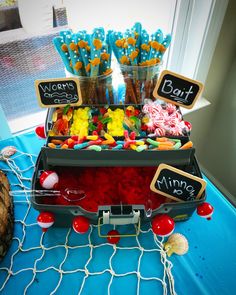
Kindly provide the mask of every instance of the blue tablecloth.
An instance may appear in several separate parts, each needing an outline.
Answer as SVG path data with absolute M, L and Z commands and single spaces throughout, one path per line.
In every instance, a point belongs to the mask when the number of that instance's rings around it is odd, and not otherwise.
M 72 229 L 51 228 L 44 236 L 36 222 L 38 213 L 27 203 L 19 203 L 15 202 L 15 219 L 16 219 L 13 242 L 6 256 L 0 263 L 0 294 L 50 294 L 54 289 L 56 294 L 78 294 L 80 289 L 82 294 L 94 294 L 99 295 L 107 294 L 111 275 L 109 271 L 111 262 L 113 271 L 117 274 L 129 273 L 124 276 L 115 276 L 110 287 L 110 294 L 137 294 L 137 273 L 131 273 L 138 270 L 142 277 L 151 278 L 163 278 L 163 266 L 160 261 L 160 255 L 158 251 L 147 251 L 141 252 L 143 248 L 148 250 L 157 248 L 148 224 L 142 227 L 143 232 L 138 239 L 132 238 L 121 239 L 116 253 L 112 256 L 114 250 L 112 246 L 102 244 L 107 241 L 98 237 L 96 227 L 91 230 L 90 234 L 78 235 Z M 236 217 L 236 210 L 224 197 L 207 178 L 207 200 L 215 207 L 213 218 L 210 222 L 201 218 L 195 213 L 189 221 L 176 223 L 175 232 L 181 233 L 186 236 L 189 242 L 189 252 L 183 256 L 171 255 L 170 260 L 173 264 L 172 272 L 175 282 L 175 289 L 177 294 L 207 294 L 233 294 L 236 289 L 236 256 L 235 252 L 236 246 L 236 237 L 235 233 Z M 0 142 L 0 148 L 11 145 L 16 146 L 18 150 L 33 154 L 37 156 L 44 141 L 39 139 L 31 132 Z M 140 294 L 163 294 L 163 286 L 159 280 L 146 280 L 140 279 Z M 32 169 L 26 170 L 30 165 L 30 159 L 24 154 L 15 159 L 17 163 L 23 170 L 23 174 L 27 177 L 31 177 Z M 87 277 L 81 290 L 81 286 L 86 273 L 84 272 L 85 266 L 92 275 Z M 9 171 L 8 175 L 12 183 L 16 183 L 14 176 Z M 0 169 L 6 168 L 6 164 L 0 161 Z M 140 257 L 140 269 L 138 269 L 138 261 Z M 11 273 L 8 279 L 9 269 Z M 18 250 L 21 245 L 22 251 Z

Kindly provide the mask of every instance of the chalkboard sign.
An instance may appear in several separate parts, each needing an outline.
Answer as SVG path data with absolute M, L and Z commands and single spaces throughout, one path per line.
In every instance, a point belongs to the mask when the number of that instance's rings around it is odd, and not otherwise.
M 63 106 L 68 105 L 73 105 L 77 106 L 82 104 L 81 92 L 79 85 L 79 80 L 75 78 L 57 78 L 59 79 L 36 80 L 35 83 L 37 97 L 39 102 L 40 106 L 46 108 Z
M 162 99 L 173 104 L 181 106 L 188 109 L 191 109 L 202 92 L 203 90 L 203 85 L 201 82 L 187 78 L 171 71 L 166 70 L 161 73 L 152 95 L 156 98 Z
M 165 164 L 161 164 L 158 168 L 152 181 L 150 187 L 153 192 L 156 192 L 174 200 L 179 201 L 191 201 L 200 198 L 206 186 L 206 182 L 200 178 L 173 167 Z

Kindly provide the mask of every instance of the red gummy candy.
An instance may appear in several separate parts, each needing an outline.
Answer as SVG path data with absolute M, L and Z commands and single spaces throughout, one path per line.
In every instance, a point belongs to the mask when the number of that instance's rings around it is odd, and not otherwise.
M 148 128 L 148 126 L 146 125 L 142 125 L 141 128 L 141 130 L 146 131 Z
M 106 108 L 100 108 L 100 112 L 103 116 L 107 111 Z
M 130 117 L 132 115 L 132 111 L 127 109 L 126 109 L 125 113 L 127 117 Z
M 79 139 L 79 137 L 75 135 L 73 135 L 72 137 L 71 135 L 71 139 L 75 140 L 73 141 L 78 141 Z
M 68 121 L 65 119 L 62 118 L 58 120 L 54 123 L 54 128 L 59 132 L 64 134 L 67 133 L 68 127 Z
M 98 121 L 98 116 L 94 116 L 93 119 L 93 123 L 97 123 Z

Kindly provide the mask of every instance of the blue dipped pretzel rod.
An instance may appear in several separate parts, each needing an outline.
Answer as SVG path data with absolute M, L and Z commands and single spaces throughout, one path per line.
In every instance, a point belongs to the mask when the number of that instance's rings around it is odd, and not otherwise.
M 69 54 L 67 45 L 64 42 L 62 37 L 58 36 L 59 37 L 54 37 L 53 40 L 54 47 L 55 47 L 61 57 L 62 60 L 66 68 L 66 70 L 72 74 L 74 74 L 74 72 L 72 66 L 71 60 Z
M 127 41 L 127 50 L 126 48 L 127 55 L 130 61 L 131 65 L 137 65 L 138 62 L 137 57 L 139 53 L 136 49 L 136 44 L 137 40 L 135 38 L 135 34 L 129 30 L 126 30 L 125 37 Z
M 107 103 L 106 99 L 106 95 L 104 91 L 104 85 L 101 83 L 97 83 L 98 78 L 99 74 L 99 69 L 101 62 L 101 51 L 103 46 L 105 42 L 105 33 L 104 28 L 100 27 L 94 29 L 91 37 L 90 58 L 90 69 L 91 67 L 90 73 L 90 77 L 91 79 L 89 85 L 88 93 L 89 103 L 94 104 Z
M 137 63 L 139 63 L 141 58 L 140 52 L 141 50 L 141 43 L 142 45 L 141 41 L 142 27 L 141 23 L 137 22 L 136 22 L 132 28 L 133 29 L 131 29 L 134 34 L 136 41 L 136 45 L 135 43 L 136 51 L 137 49 L 139 53 L 137 59 Z
M 63 40 L 64 44 L 65 42 L 66 36 L 72 35 L 72 31 L 68 29 L 66 30 L 64 30 L 60 31 L 59 36 L 61 36 Z
M 86 76 L 90 76 L 90 61 L 89 63 L 90 57 L 90 46 L 89 39 L 86 33 L 86 31 L 80 31 L 75 34 L 77 36 L 75 36 L 79 50 L 79 53 L 82 60 L 85 71 Z
M 67 35 L 65 39 L 65 42 L 68 48 L 68 50 L 71 60 L 73 68 L 74 74 L 76 74 L 78 76 L 84 76 L 85 74 L 85 70 L 84 68 L 82 59 L 79 53 L 76 34 L 71 34 L 73 35 Z
M 159 52 L 159 49 L 160 45 L 163 41 L 163 33 L 159 28 L 155 33 L 151 35 L 150 49 L 149 56 L 149 61 L 153 59 L 156 59 Z
M 158 52 L 157 57 L 160 61 L 162 61 L 164 53 L 165 53 L 166 49 L 170 46 L 171 40 L 171 35 L 169 34 L 167 34 L 162 42 Z
M 140 65 L 146 65 L 147 60 L 149 60 L 150 45 L 149 44 L 149 35 L 146 30 L 142 30 L 141 35 L 141 46 L 140 53 L 141 51 L 140 56 Z
M 91 41 L 90 57 L 91 59 L 91 70 L 90 75 L 91 77 L 95 77 L 98 76 L 99 72 L 99 68 L 101 56 L 101 51 L 103 44 L 103 43 L 105 40 L 105 32 L 103 28 L 99 27 L 94 29 L 92 34 Z
M 122 64 L 129 64 L 129 59 L 128 59 L 126 51 L 124 47 L 124 41 L 123 34 L 120 32 L 112 32 L 110 35 L 110 44 L 114 53 L 115 56 L 118 62 L 118 63 Z M 125 61 L 126 59 L 126 63 Z

